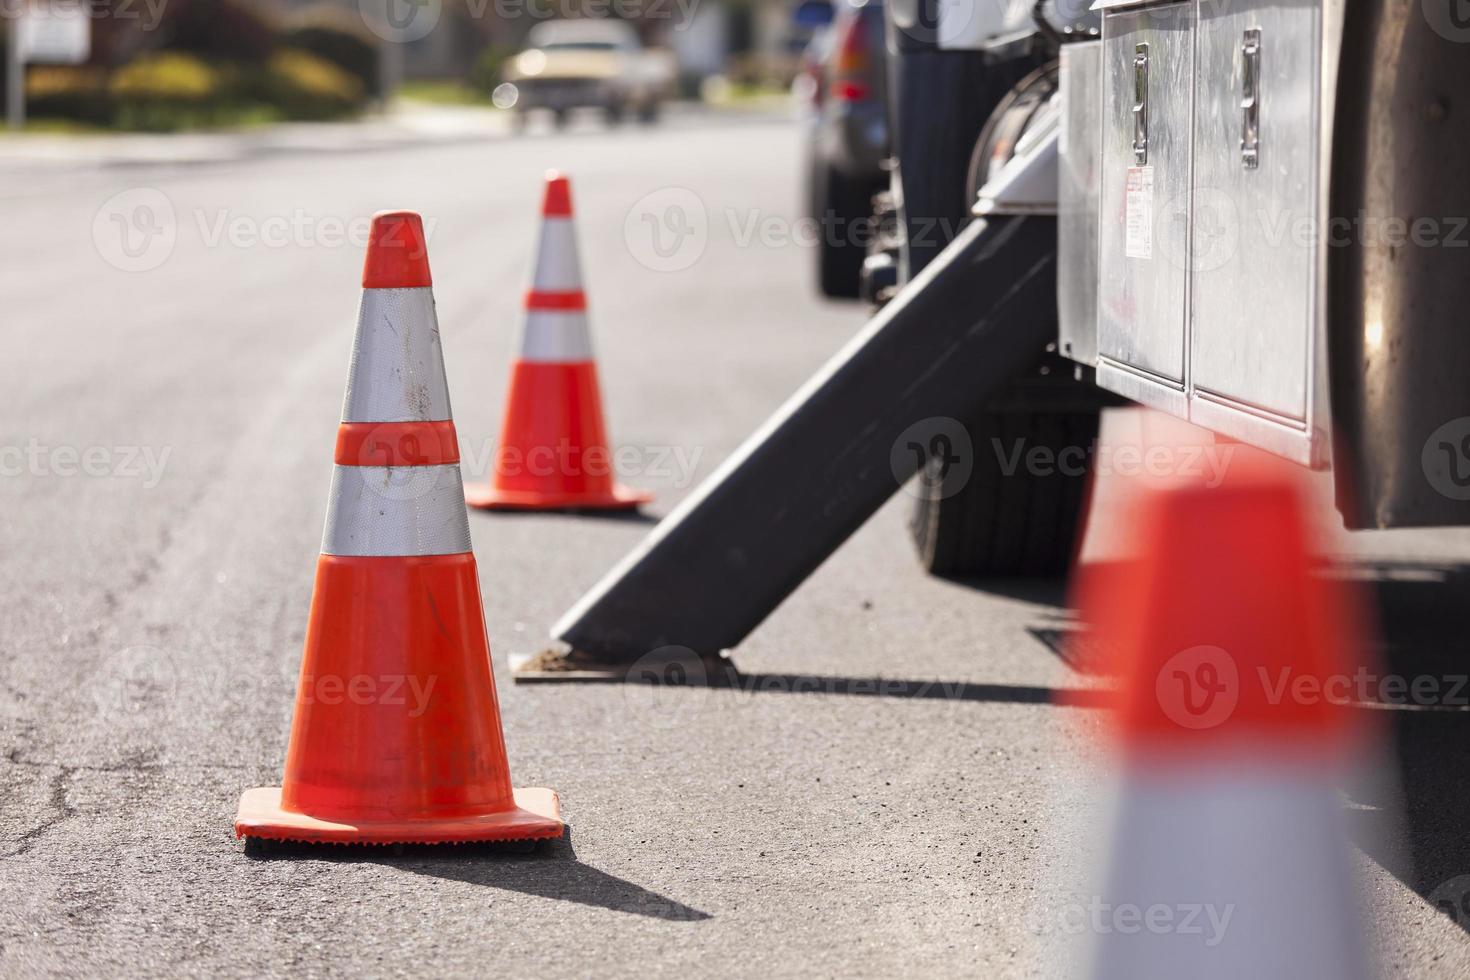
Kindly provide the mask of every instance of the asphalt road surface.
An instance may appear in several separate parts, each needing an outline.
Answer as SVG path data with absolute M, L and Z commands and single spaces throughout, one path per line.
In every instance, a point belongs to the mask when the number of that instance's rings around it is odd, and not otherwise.
M 0 446 L 0 974 L 632 976 L 650 974 L 1027 976 L 1053 971 L 1082 936 L 1061 910 L 1088 893 L 1075 853 L 1095 848 L 1097 711 L 1051 704 L 1053 694 L 1094 685 L 1053 651 L 1067 620 L 1060 583 L 970 585 L 925 578 L 911 556 L 901 493 L 735 653 L 743 671 L 772 676 L 772 690 L 719 691 L 607 686 L 512 686 L 505 657 L 542 648 L 549 625 L 652 525 L 644 520 L 471 514 L 514 782 L 559 790 L 572 836 L 544 854 L 468 848 L 247 853 L 230 826 L 242 788 L 279 784 L 358 295 L 361 231 L 373 210 L 410 207 L 425 213 L 452 401 L 470 475 L 486 473 L 535 232 L 540 176 L 550 166 L 570 170 L 612 436 L 639 460 L 624 479 L 658 492 L 651 518 L 667 512 L 859 326 L 861 310 L 816 299 L 799 216 L 799 130 L 779 116 L 682 117 L 659 129 L 455 138 L 425 146 L 317 147 L 177 164 L 27 166 L 5 181 Z M 1422 976 L 1470 975 L 1466 931 L 1434 907 L 1470 869 L 1467 715 L 1389 711 L 1400 742 L 1386 754 L 1409 816 L 1396 824 L 1394 796 L 1344 799 L 1359 846 L 1366 928 L 1388 973 Z M 1385 595 L 1384 618 L 1404 655 L 1463 671 L 1469 538 L 1437 534 L 1365 538 L 1362 571 Z M 937 683 L 871 697 L 873 677 Z M 792 672 L 817 679 L 801 694 L 781 689 Z

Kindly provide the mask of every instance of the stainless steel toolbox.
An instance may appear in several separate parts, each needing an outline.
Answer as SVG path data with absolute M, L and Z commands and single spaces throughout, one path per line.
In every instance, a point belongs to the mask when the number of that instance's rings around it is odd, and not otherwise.
M 1195 4 L 1191 1 L 1111 11 L 1104 18 L 1098 346 L 1099 383 L 1133 399 L 1179 414 L 1185 414 L 1189 221 Z
M 1197 73 L 1192 236 L 1191 387 L 1196 396 L 1190 417 L 1214 428 L 1239 429 L 1236 416 L 1242 413 L 1259 421 L 1251 428 L 1273 433 L 1272 442 L 1285 449 L 1294 434 L 1309 437 L 1311 354 L 1316 301 L 1315 274 L 1319 246 L 1317 130 L 1320 111 L 1320 26 L 1317 0 L 1273 0 L 1269 3 L 1203 3 L 1197 33 Z
M 1169 3 L 1099 0 L 1103 13 L 1098 204 L 1096 366 L 1100 386 L 1307 464 L 1324 465 L 1328 457 L 1322 320 L 1324 173 L 1330 118 L 1327 78 L 1335 73 L 1323 0 L 1187 0 Z M 1063 78 L 1063 97 L 1069 106 L 1087 95 L 1081 80 Z M 1068 143 L 1062 154 L 1064 174 L 1077 170 L 1076 156 L 1087 149 Z M 1063 226 L 1062 255 L 1077 246 Z
M 1061 128 L 1059 136 L 1058 210 L 1059 267 L 1067 272 L 1058 279 L 1059 350 L 1064 356 L 1091 365 L 1097 358 L 1097 304 L 1099 212 L 1098 201 L 1099 189 L 1101 101 L 1095 80 L 1101 76 L 1101 41 L 1064 44 L 1060 52 L 1059 85 Z

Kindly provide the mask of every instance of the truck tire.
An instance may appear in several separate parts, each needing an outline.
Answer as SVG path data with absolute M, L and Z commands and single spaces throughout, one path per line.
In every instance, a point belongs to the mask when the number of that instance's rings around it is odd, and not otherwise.
M 814 176 L 813 215 L 817 222 L 820 238 L 817 248 L 817 269 L 820 292 L 829 299 L 860 299 L 862 266 L 867 253 L 867 243 L 852 233 L 857 222 L 869 220 L 872 210 L 872 197 L 876 189 L 867 182 L 853 180 L 831 166 L 822 166 Z
M 915 483 L 916 500 L 910 526 L 922 566 L 932 574 L 953 577 L 1052 576 L 1064 573 L 1072 560 L 1082 522 L 1088 477 L 1087 466 L 1068 465 L 1028 469 L 1023 455 L 1015 457 L 1016 447 L 1049 449 L 1053 460 L 1069 446 L 1090 450 L 1098 434 L 1099 410 L 1075 411 L 986 411 L 965 424 L 971 438 L 973 470 L 959 489 L 945 497 L 945 461 L 931 456 Z

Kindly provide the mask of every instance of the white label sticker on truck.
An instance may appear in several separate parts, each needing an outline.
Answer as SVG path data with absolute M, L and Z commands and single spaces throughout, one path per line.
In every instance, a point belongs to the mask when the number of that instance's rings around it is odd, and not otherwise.
M 1126 194 L 1126 238 L 1125 253 L 1128 258 L 1151 260 L 1153 255 L 1154 197 L 1154 168 L 1150 166 L 1128 168 Z

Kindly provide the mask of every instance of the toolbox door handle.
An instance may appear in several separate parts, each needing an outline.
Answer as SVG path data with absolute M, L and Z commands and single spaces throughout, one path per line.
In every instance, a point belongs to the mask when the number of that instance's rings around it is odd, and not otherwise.
M 1148 161 L 1149 131 L 1148 93 L 1149 85 L 1149 59 L 1150 51 L 1148 43 L 1138 43 L 1135 50 L 1134 69 L 1134 97 L 1132 110 L 1134 123 L 1134 134 L 1133 147 L 1135 160 L 1138 165 L 1146 165 Z
M 1241 147 L 1242 161 L 1246 169 L 1258 169 L 1260 160 L 1260 113 L 1261 55 L 1262 41 L 1260 28 L 1245 31 L 1241 47 L 1242 61 L 1242 98 L 1241 105 L 1243 113 Z

